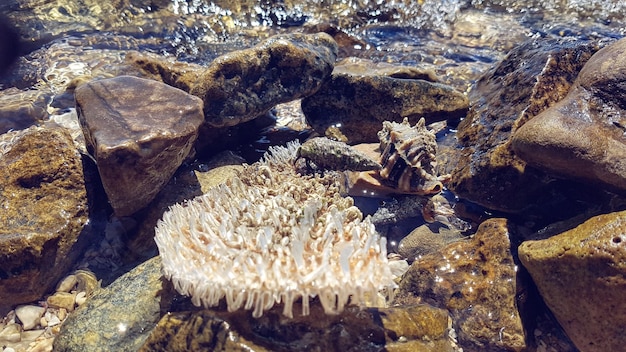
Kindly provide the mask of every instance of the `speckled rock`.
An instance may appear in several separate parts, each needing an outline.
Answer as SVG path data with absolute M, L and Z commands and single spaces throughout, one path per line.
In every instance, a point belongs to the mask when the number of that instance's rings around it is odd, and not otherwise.
M 115 213 L 120 216 L 130 215 L 148 204 L 170 178 L 188 155 L 197 136 L 199 127 L 203 121 L 202 104 L 201 100 L 182 91 L 159 82 L 128 76 L 121 76 L 115 78 L 95 81 L 79 86 L 75 92 L 78 113 L 89 151 L 95 157 L 104 188 Z
M 232 312 L 204 310 L 192 312 L 180 312 L 165 315 L 155 329 L 140 351 L 181 351 L 200 350 L 223 351 L 241 350 L 256 351 L 291 351 L 310 350 L 333 351 L 379 351 L 383 349 L 389 351 L 453 351 L 451 342 L 448 338 L 449 317 L 444 310 L 425 305 L 416 306 L 359 310 L 352 306 L 339 315 L 325 315 L 320 307 L 311 307 L 311 315 L 306 317 L 298 316 L 293 319 L 283 319 L 279 309 L 272 309 L 258 319 L 251 318 L 250 312 L 242 311 Z
M 11 88 L 0 91 L 0 133 L 5 133 L 10 130 L 21 130 L 36 124 L 48 117 L 47 105 L 52 98 L 51 92 L 32 90 L 22 91 L 15 88 Z
M 54 341 L 54 351 L 136 351 L 144 342 L 150 331 L 158 321 L 160 317 L 161 301 L 164 290 L 161 279 L 161 264 L 160 257 L 156 257 L 138 266 L 122 276 L 105 288 L 96 291 L 92 297 L 72 313 L 63 324 L 60 333 Z
M 411 125 L 416 124 L 421 117 L 425 117 L 427 123 L 464 116 L 468 107 L 467 97 L 450 86 L 432 82 L 434 78 L 432 73 L 409 68 L 382 66 L 375 66 L 365 61 L 345 60 L 336 65 L 330 80 L 313 96 L 303 99 L 302 108 L 308 122 L 319 134 L 326 134 L 329 128 L 335 128 L 346 137 L 350 144 L 378 141 L 377 132 L 381 129 L 383 121 L 401 122 L 407 116 Z
M 466 118 L 459 124 L 457 137 L 460 160 L 450 164 L 451 181 L 447 186 L 459 196 L 489 208 L 509 212 L 518 212 L 543 195 L 548 193 L 544 174 L 534 169 L 526 167 L 526 163 L 514 154 L 511 147 L 512 133 L 529 120 L 565 96 L 583 65 L 600 47 L 598 43 L 583 42 L 570 39 L 557 40 L 533 39 L 515 48 L 498 64 L 481 77 L 469 94 L 471 108 Z
M 276 105 L 308 96 L 316 92 L 329 77 L 333 69 L 337 54 L 337 44 L 327 33 L 305 34 L 293 34 L 272 36 L 252 48 L 234 51 L 216 58 L 207 68 L 199 72 L 197 65 L 182 65 L 164 61 L 160 62 L 136 55 L 133 60 L 135 64 L 150 73 L 159 75 L 164 82 L 187 91 L 203 99 L 206 122 L 215 127 L 233 126 L 253 119 L 263 114 Z
M 593 217 L 582 224 L 561 234 L 542 240 L 523 242 L 519 248 L 519 256 L 524 266 L 528 269 L 544 300 L 572 341 L 582 352 L 623 350 L 626 340 L 623 329 L 626 324 L 626 302 L 623 297 L 626 289 L 626 212 L 622 211 Z
M 557 174 L 563 177 L 582 179 L 621 190 L 626 190 L 626 103 L 624 82 L 626 78 L 626 40 L 620 40 L 597 52 L 584 66 L 570 91 L 566 97 L 528 122 L 515 132 L 512 142 L 512 147 L 516 154 L 531 165 Z
M 454 229 L 450 229 L 444 226 L 438 225 L 430 226 L 425 224 L 418 227 L 401 240 L 398 245 L 398 253 L 403 257 L 407 258 L 411 261 L 418 259 L 427 254 L 441 249 L 450 243 L 458 241 L 464 238 L 458 230 Z
M 405 304 L 426 302 L 449 310 L 453 320 L 453 326 L 457 332 L 460 344 L 469 351 L 498 351 L 507 350 L 520 351 L 526 348 L 524 328 L 516 306 L 516 295 L 519 289 L 516 277 L 517 269 L 511 252 L 508 227 L 506 219 L 489 219 L 482 223 L 475 234 L 470 240 L 453 243 L 447 246 L 440 251 L 428 254 L 415 261 L 401 280 L 395 302 Z
M 88 187 L 85 182 L 84 164 L 68 132 L 60 128 L 50 128 L 32 127 L 22 131 L 12 132 L 0 136 L 0 225 L 0 303 L 0 313 L 4 314 L 13 305 L 36 300 L 54 287 L 78 257 L 90 237 L 88 222 L 89 205 L 87 195 Z

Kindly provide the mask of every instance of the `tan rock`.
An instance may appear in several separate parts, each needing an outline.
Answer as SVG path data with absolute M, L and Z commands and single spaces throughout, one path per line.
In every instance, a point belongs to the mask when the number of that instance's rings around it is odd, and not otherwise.
M 86 227 L 89 208 L 85 179 L 88 175 L 83 172 L 89 168 L 83 164 L 70 135 L 64 129 L 31 127 L 27 130 L 5 134 L 0 139 L 0 221 L 0 263 L 0 313 L 4 314 L 8 308 L 17 304 L 35 301 L 51 290 L 82 251 L 87 242 L 89 233 Z
M 30 330 L 36 327 L 40 323 L 40 318 L 45 314 L 46 308 L 40 306 L 28 305 L 23 305 L 25 306 L 20 306 L 15 309 L 16 316 L 20 321 L 24 330 Z
M 459 335 L 459 343 L 470 350 L 514 350 L 519 351 L 526 348 L 525 334 L 521 318 L 516 306 L 516 295 L 519 289 L 516 277 L 516 266 L 510 249 L 509 228 L 506 219 L 489 219 L 482 223 L 471 240 L 456 242 L 448 245 L 438 252 L 427 254 L 414 262 L 401 280 L 396 296 L 395 303 L 412 304 L 423 302 L 434 303 L 449 310 L 453 321 L 453 326 Z
M 90 153 L 95 157 L 105 191 L 116 214 L 122 216 L 130 215 L 147 205 L 167 182 L 189 153 L 197 136 L 199 126 L 203 123 L 202 103 L 199 99 L 180 90 L 158 82 L 129 76 L 121 76 L 115 78 L 95 81 L 81 85 L 75 90 L 76 102 L 80 120 Z
M 566 97 L 531 120 L 515 132 L 512 142 L 513 149 L 517 155 L 533 166 L 555 173 L 562 177 L 582 179 L 607 186 L 613 189 L 626 190 L 626 108 L 625 89 L 622 84 L 626 78 L 626 40 L 620 40 L 597 52 L 584 66 Z
M 558 235 L 543 240 L 523 242 L 519 249 L 519 256 L 524 266 L 528 269 L 544 300 L 572 341 L 582 352 L 599 351 L 615 351 L 622 350 L 626 344 L 626 336 L 623 332 L 623 328 L 626 324 L 626 302 L 623 297 L 626 289 L 626 212 L 622 211 L 593 217 L 577 227 Z
M 76 294 L 74 293 L 61 292 L 57 292 L 50 296 L 46 300 L 49 306 L 56 308 L 63 308 L 69 311 L 73 311 L 75 306 L 76 298 Z

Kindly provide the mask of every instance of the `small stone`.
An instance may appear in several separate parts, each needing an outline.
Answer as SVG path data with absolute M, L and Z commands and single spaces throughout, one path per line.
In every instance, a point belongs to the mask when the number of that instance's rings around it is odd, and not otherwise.
M 53 314 L 50 312 L 46 312 L 46 313 L 44 316 L 45 320 L 46 319 L 48 327 L 49 326 L 53 326 L 57 325 L 61 323 L 61 319 L 55 314 Z
M 77 279 L 75 275 L 69 275 L 63 279 L 58 285 L 56 291 L 59 292 L 69 292 L 74 288 L 77 283 Z
M 63 321 L 64 321 L 67 316 L 67 310 L 63 308 L 60 308 L 58 311 L 57 315 L 60 320 Z M 77 295 L 76 301 L 78 306 L 78 296 L 80 295 Z M 83 291 L 82 293 L 84 293 Z
M 418 227 L 400 241 L 398 245 L 398 254 L 405 258 L 408 258 L 411 262 L 420 258 L 429 253 L 435 252 L 443 248 L 450 243 L 461 240 L 464 238 L 460 232 L 440 225 L 427 225 L 425 224 Z
M 18 318 L 22 324 L 24 330 L 30 330 L 37 326 L 41 317 L 42 317 L 46 310 L 45 308 L 39 306 L 27 305 L 23 305 L 25 306 L 20 306 L 15 309 L 16 314 Z
M 88 296 L 96 290 L 100 288 L 100 284 L 93 272 L 86 270 L 78 270 L 73 273 L 76 277 L 78 283 L 76 289 L 79 292 L 85 292 Z
M 76 305 L 80 306 L 84 304 L 85 303 L 87 299 L 87 295 L 85 291 L 80 291 L 82 292 L 77 293 L 75 300 Z
M 0 331 L 0 344 L 7 343 L 15 343 L 21 341 L 21 332 L 20 325 L 13 323 L 14 324 L 9 324 Z
M 76 294 L 64 292 L 56 292 L 56 293 L 48 297 L 47 300 L 48 305 L 55 308 L 63 308 L 70 312 L 74 310 L 75 304 Z
M 180 90 L 156 81 L 127 76 L 89 82 L 78 87 L 75 93 L 78 114 L 89 151 L 95 158 L 104 188 L 116 215 L 121 216 L 131 215 L 148 204 L 167 182 L 189 153 L 198 135 L 198 130 L 204 119 L 201 100 Z
M 45 316 L 41 318 L 40 319 L 39 325 L 43 328 L 49 327 L 48 326 L 48 321 Z

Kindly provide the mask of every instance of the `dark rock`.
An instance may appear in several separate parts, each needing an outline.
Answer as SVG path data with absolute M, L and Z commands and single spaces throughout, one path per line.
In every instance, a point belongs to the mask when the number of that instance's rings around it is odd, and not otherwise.
M 567 334 L 581 351 L 615 351 L 623 349 L 626 342 L 623 328 L 626 324 L 626 302 L 623 295 L 626 290 L 626 212 L 622 211 L 593 217 L 579 226 L 555 236 L 541 240 L 524 242 L 519 248 L 519 257 L 524 266 L 528 269 L 544 300 Z
M 121 277 L 105 288 L 98 291 L 67 318 L 54 342 L 54 351 L 136 351 L 141 346 L 160 317 L 163 293 L 168 291 L 164 289 L 161 279 L 161 264 L 160 257 L 156 257 L 140 265 Z
M 458 196 L 492 209 L 509 212 L 518 212 L 544 194 L 548 194 L 545 174 L 534 169 L 526 167 L 526 163 L 514 154 L 511 147 L 512 133 L 535 116 L 565 96 L 583 65 L 599 48 L 599 44 L 568 39 L 558 40 L 535 39 L 525 43 L 514 49 L 497 65 L 482 76 L 469 93 L 471 108 L 466 118 L 459 124 L 457 137 L 461 156 L 457 162 L 450 165 L 451 180 L 448 186 Z
M 425 305 L 405 307 L 360 309 L 356 307 L 350 307 L 337 316 L 325 315 L 320 306 L 311 307 L 311 315 L 286 319 L 281 316 L 280 309 L 273 308 L 258 319 L 251 318 L 249 311 L 237 311 L 232 313 L 207 310 L 173 313 L 164 316 L 140 351 L 186 351 L 195 350 L 228 351 L 237 350 L 260 351 L 292 351 L 309 350 L 332 351 L 430 351 L 453 351 L 448 335 L 448 315 L 444 310 Z
M 215 127 L 233 126 L 253 119 L 265 113 L 277 104 L 284 103 L 314 94 L 329 77 L 333 69 L 337 54 L 337 45 L 333 39 L 325 33 L 315 34 L 296 34 L 278 35 L 267 39 L 252 48 L 230 52 L 217 58 L 205 69 L 201 69 L 196 65 L 189 65 L 138 55 L 131 56 L 130 60 L 148 74 L 159 77 L 166 83 L 184 90 L 201 98 L 204 102 L 204 110 L 207 123 Z
M 95 157 L 105 191 L 116 214 L 120 216 L 129 215 L 144 207 L 152 200 L 188 155 L 197 136 L 199 127 L 203 123 L 202 104 L 201 100 L 182 91 L 159 82 L 128 76 L 121 76 L 115 78 L 95 81 L 79 86 L 75 92 L 78 113 L 89 151 Z
M 0 222 L 0 298 L 0 316 L 16 304 L 34 301 L 53 288 L 57 282 L 70 268 L 89 240 L 88 214 L 89 208 L 83 163 L 70 135 L 64 129 L 32 127 L 26 130 L 4 134 L 0 138 Z
M 566 97 L 525 124 L 514 133 L 512 147 L 516 154 L 531 165 L 556 174 L 562 177 L 581 179 L 613 189 L 626 190 L 626 84 L 626 40 L 620 40 L 600 50 L 585 64 L 573 86 Z
M 0 91 L 0 134 L 5 133 L 10 130 L 19 130 L 27 128 L 40 122 L 48 117 L 47 104 L 52 97 L 52 93 L 43 91 L 33 90 L 21 91 L 15 88 L 12 88 Z
M 526 347 L 524 328 L 516 304 L 516 295 L 521 289 L 517 280 L 517 268 L 514 261 L 509 238 L 509 227 L 506 219 L 489 219 L 482 223 L 474 236 L 469 240 L 452 243 L 438 252 L 430 253 L 416 260 L 402 278 L 399 289 L 396 295 L 395 303 L 410 304 L 425 302 L 449 310 L 453 320 L 453 327 L 457 330 L 459 342 L 463 348 L 472 351 L 484 351 L 521 350 Z
M 310 125 L 320 134 L 326 134 L 329 128 L 337 128 L 347 139 L 350 144 L 378 141 L 377 132 L 382 129 L 382 121 L 402 122 L 406 116 L 411 125 L 415 125 L 421 117 L 426 117 L 426 123 L 464 116 L 468 107 L 467 97 L 450 86 L 432 82 L 435 76 L 431 72 L 405 67 L 390 67 L 390 65 L 374 65 L 366 61 L 345 60 L 336 66 L 330 80 L 313 96 L 303 99 L 302 108 Z

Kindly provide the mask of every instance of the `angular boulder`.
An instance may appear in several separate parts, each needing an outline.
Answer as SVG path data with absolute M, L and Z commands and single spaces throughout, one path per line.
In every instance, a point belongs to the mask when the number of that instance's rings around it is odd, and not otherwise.
M 566 97 L 525 124 L 514 133 L 512 141 L 512 147 L 516 154 L 531 165 L 562 177 L 579 179 L 622 191 L 626 191 L 626 82 L 626 40 L 622 39 L 600 50 L 589 59 L 581 71 Z
M 0 316 L 16 304 L 31 302 L 40 298 L 54 287 L 82 252 L 89 238 L 88 216 L 89 208 L 83 163 L 71 137 L 67 131 L 61 128 L 30 127 L 26 130 L 8 133 L 0 136 L 0 228 Z
M 318 133 L 329 135 L 336 133 L 345 136 L 350 144 L 373 142 L 378 142 L 377 133 L 381 129 L 383 121 L 401 122 L 407 116 L 411 125 L 416 124 L 421 117 L 425 117 L 427 123 L 464 116 L 468 108 L 468 100 L 466 96 L 452 87 L 434 82 L 435 78 L 433 73 L 419 70 L 415 68 L 375 64 L 365 60 L 347 59 L 336 65 L 330 80 L 324 84 L 316 94 L 302 100 L 302 108 L 308 122 Z
M 519 212 L 542 196 L 549 194 L 545 174 L 535 169 L 526 167 L 526 162 L 516 155 L 511 147 L 511 138 L 516 130 L 565 96 L 584 64 L 600 47 L 599 43 L 567 39 L 557 40 L 533 39 L 515 48 L 499 63 L 481 77 L 469 93 L 471 107 L 467 117 L 458 125 L 457 144 L 458 161 L 450 164 L 451 180 L 447 186 L 458 196 L 492 209 L 508 212 Z
M 594 217 L 572 229 L 547 239 L 523 242 L 518 249 L 521 262 L 529 272 L 545 302 L 576 347 L 585 352 L 622 350 L 626 344 L 624 329 L 626 325 L 626 301 L 623 296 L 626 291 L 626 210 Z
M 188 155 L 198 134 L 198 130 L 203 121 L 202 101 L 198 98 L 178 89 L 156 81 L 127 76 L 89 82 L 78 87 L 75 92 L 76 103 L 80 121 L 89 151 L 95 158 L 105 191 L 117 216 L 128 216 L 145 207 L 156 195 Z

